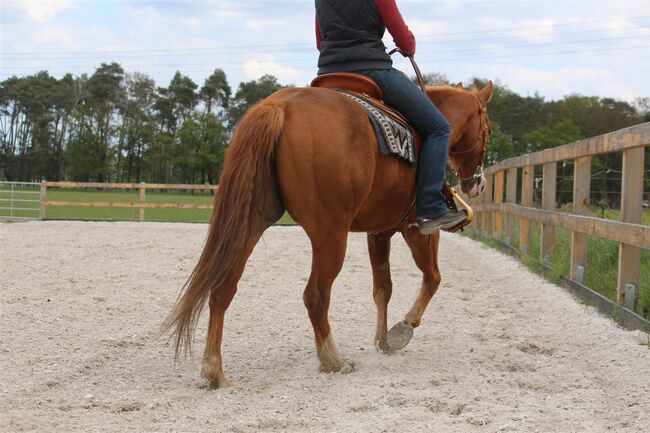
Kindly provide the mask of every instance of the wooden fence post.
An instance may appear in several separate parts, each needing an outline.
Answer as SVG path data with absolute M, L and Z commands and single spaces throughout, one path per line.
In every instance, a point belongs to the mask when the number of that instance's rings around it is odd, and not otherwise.
M 503 202 L 504 182 L 504 171 L 500 171 L 494 174 L 494 202 L 498 205 Z M 499 240 L 503 240 L 503 213 L 499 210 L 494 211 L 493 224 L 493 238 Z
M 483 213 L 486 211 L 480 210 L 481 211 L 474 210 L 475 215 L 474 218 L 474 234 L 479 235 L 483 232 Z M 478 207 L 483 207 L 485 200 L 485 192 L 476 199 L 476 203 Z
M 47 181 L 43 180 L 40 185 L 40 200 L 39 219 L 43 221 L 46 217 L 46 213 L 47 189 Z
M 138 187 L 139 191 L 139 205 L 140 203 L 139 212 L 139 221 L 142 222 L 144 221 L 144 213 L 145 207 L 144 209 L 145 199 L 145 185 L 142 181 Z
M 516 204 L 517 186 L 517 180 L 518 168 L 511 168 L 507 170 L 506 201 L 508 203 Z M 505 229 L 505 242 L 510 245 L 512 245 L 515 232 L 515 227 L 516 217 L 512 214 L 508 213 L 506 214 Z
M 533 207 L 533 195 L 534 173 L 534 166 L 523 167 L 522 180 L 521 205 L 525 207 Z M 520 221 L 520 237 L 519 248 L 522 253 L 526 255 L 530 254 L 531 232 L 531 221 L 521 216 Z
M 580 215 L 589 215 L 589 209 L 590 186 L 591 176 L 591 155 L 575 159 L 574 172 L 573 203 L 573 214 Z M 572 231 L 571 258 L 571 266 L 570 275 L 571 279 L 581 283 L 585 283 L 587 268 L 587 254 L 588 234 Z
M 543 179 L 542 202 L 542 208 L 546 210 L 554 210 L 556 207 L 556 194 L 557 172 L 557 163 L 546 163 L 543 167 Z M 555 235 L 554 226 L 547 224 L 541 224 L 540 253 L 540 258 L 543 263 L 548 263 L 552 254 Z
M 483 237 L 490 237 L 491 233 L 490 232 L 492 228 L 492 211 L 488 209 L 484 209 L 482 225 L 483 229 Z M 493 201 L 493 175 L 487 175 L 486 178 L 486 188 L 484 194 L 484 203 L 488 208 Z
M 627 150 L 623 152 L 621 209 L 621 221 L 630 223 L 641 224 L 644 169 L 644 147 Z M 623 243 L 619 243 L 618 277 L 617 292 L 617 301 L 630 309 L 634 309 L 639 292 L 640 262 L 640 249 Z M 626 293 L 633 299 L 626 300 Z M 630 290 L 626 292 L 626 284 Z

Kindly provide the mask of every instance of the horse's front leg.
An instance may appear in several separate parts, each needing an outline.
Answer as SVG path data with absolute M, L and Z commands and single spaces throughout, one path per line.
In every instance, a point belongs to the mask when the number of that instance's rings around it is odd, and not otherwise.
M 423 274 L 422 283 L 419 294 L 410 310 L 406 315 L 404 321 L 397 323 L 389 332 L 387 338 L 388 345 L 394 350 L 398 350 L 406 346 L 409 342 L 413 334 L 413 329 L 419 326 L 423 315 L 431 299 L 438 289 L 441 279 L 437 259 L 438 246 L 440 237 L 439 231 L 427 237 L 421 235 L 418 230 L 411 228 L 405 227 L 400 231 L 411 250 L 414 261 Z
M 391 349 L 387 342 L 388 329 L 387 328 L 387 307 L 391 297 L 392 291 L 392 284 L 389 261 L 390 251 L 390 244 L 391 238 L 395 231 L 381 233 L 368 233 L 367 238 L 370 261 L 372 266 L 373 282 L 373 297 L 377 307 L 377 318 L 375 338 L 374 340 L 376 348 L 389 353 Z

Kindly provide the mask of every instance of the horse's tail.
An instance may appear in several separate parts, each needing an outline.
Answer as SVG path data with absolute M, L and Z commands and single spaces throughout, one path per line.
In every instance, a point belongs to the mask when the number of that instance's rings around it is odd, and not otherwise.
M 163 332 L 172 330 L 171 338 L 175 340 L 176 356 L 182 348 L 191 349 L 191 338 L 205 302 L 223 286 L 230 283 L 232 269 L 244 265 L 247 255 L 247 245 L 251 236 L 260 236 L 262 231 L 280 217 L 285 209 L 281 204 L 275 187 L 277 183 L 273 166 L 273 152 L 284 124 L 284 107 L 280 103 L 265 100 L 250 110 L 237 125 L 226 155 L 205 246 L 198 262 L 185 285 L 184 289 L 175 306 L 163 325 Z

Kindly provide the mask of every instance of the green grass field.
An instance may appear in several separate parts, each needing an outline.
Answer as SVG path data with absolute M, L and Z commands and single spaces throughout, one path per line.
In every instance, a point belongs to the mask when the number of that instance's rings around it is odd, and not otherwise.
M 90 220 L 113 221 L 138 221 L 138 208 L 60 206 L 48 206 L 46 210 L 46 220 Z M 138 191 L 121 190 L 62 189 L 58 188 L 47 188 L 47 200 L 52 201 L 85 202 L 131 202 L 135 203 L 139 201 Z M 145 209 L 145 221 L 207 223 L 212 213 L 212 209 Z M 146 190 L 145 203 L 208 204 L 212 204 L 214 196 L 207 192 L 202 191 L 193 193 L 177 191 L 160 192 L 153 190 Z M 18 211 L 0 210 L 0 216 L 4 217 L 12 215 L 16 217 L 38 217 L 39 203 L 31 203 L 17 202 L 15 206 L 33 209 L 29 211 Z M 14 199 L 38 200 L 39 196 L 35 194 L 26 194 L 26 192 L 38 191 L 38 188 L 17 188 L 13 195 Z M 289 215 L 285 214 L 276 224 L 295 224 Z M 12 194 L 7 192 L 0 192 L 0 199 L 10 199 Z M 5 201 L 0 201 L 0 207 L 8 207 L 9 203 Z
M 618 243 L 613 241 L 590 236 L 588 240 L 588 258 L 585 279 L 585 285 L 612 300 L 616 300 L 616 295 L 618 264 Z M 553 252 L 546 264 L 551 268 L 551 279 L 558 283 L 560 275 L 568 277 L 570 273 L 571 251 L 571 232 L 563 229 L 556 228 Z M 639 288 L 639 300 L 637 305 L 636 312 L 650 321 L 650 251 L 642 249 Z M 541 228 L 539 223 L 532 223 L 531 251 L 526 260 L 541 262 L 540 251 Z M 606 210 L 606 218 L 614 220 L 620 220 L 620 213 L 615 210 Z M 493 242 L 475 234 L 471 230 L 467 232 L 470 237 L 497 246 Z M 644 225 L 650 225 L 650 210 L 644 209 L 642 219 Z M 515 237 L 512 242 L 513 247 L 519 248 L 518 226 Z M 593 208 L 592 213 L 596 218 L 601 216 L 600 209 Z

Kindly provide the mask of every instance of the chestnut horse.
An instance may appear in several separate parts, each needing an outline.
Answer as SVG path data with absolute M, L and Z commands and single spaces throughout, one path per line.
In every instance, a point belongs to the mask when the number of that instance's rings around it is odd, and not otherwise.
M 427 305 L 440 283 L 437 255 L 439 232 L 426 237 L 408 225 L 416 220 L 413 209 L 416 189 L 416 170 L 394 157 L 380 154 L 374 131 L 363 108 L 355 102 L 332 90 L 320 88 L 286 88 L 275 93 L 252 108 L 237 125 L 226 156 L 205 246 L 200 258 L 164 327 L 174 331 L 177 355 L 182 347 L 189 347 L 196 322 L 206 301 L 211 311 L 201 373 L 213 388 L 228 384 L 222 369 L 221 345 L 225 313 L 235 294 L 247 260 L 263 232 L 287 211 L 306 232 L 312 244 L 312 269 L 304 294 L 304 302 L 315 333 L 315 343 L 321 371 L 332 372 L 350 370 L 337 351 L 328 320 L 331 288 L 344 262 L 348 231 L 367 232 L 372 267 L 374 298 L 378 309 L 375 345 L 386 352 L 403 347 L 411 337 L 413 328 L 418 326 Z M 482 168 L 489 131 L 489 122 L 485 108 L 492 95 L 492 82 L 480 91 L 468 91 L 458 87 L 427 87 L 427 93 L 452 126 L 449 153 L 451 165 L 460 178 L 463 191 L 474 197 L 481 191 L 484 183 Z M 398 231 L 404 237 L 423 276 L 422 288 L 412 308 L 393 333 L 387 331 L 387 306 L 391 296 L 392 286 L 388 263 L 391 236 Z

